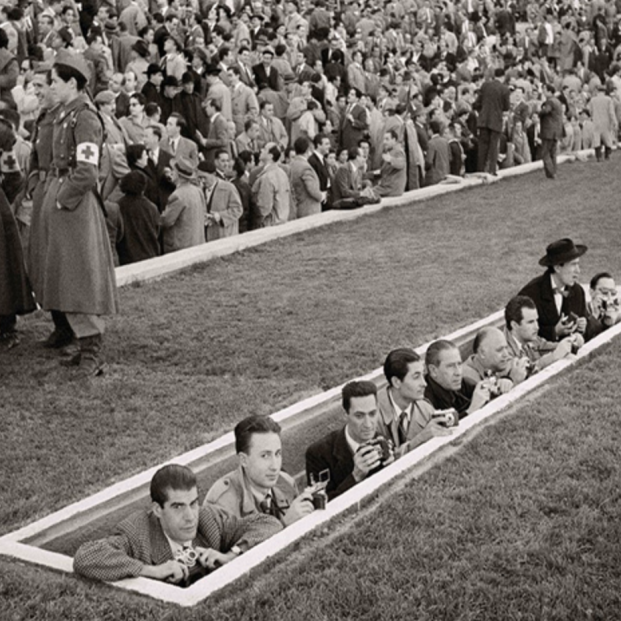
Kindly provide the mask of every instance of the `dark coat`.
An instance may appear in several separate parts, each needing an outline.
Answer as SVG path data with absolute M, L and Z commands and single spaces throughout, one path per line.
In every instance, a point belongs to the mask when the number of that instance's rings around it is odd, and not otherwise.
M 423 396 L 438 410 L 453 408 L 457 410 L 461 419 L 467 415 L 467 411 L 470 406 L 475 387 L 475 384 L 466 378 L 462 378 L 462 385 L 459 391 L 448 390 L 439 384 L 428 375 L 425 377 L 427 385 Z
M 555 328 L 561 317 L 557 310 L 551 283 L 550 274 L 546 272 L 530 281 L 518 294 L 530 297 L 536 305 L 539 317 L 539 335 L 550 341 L 558 341 Z M 587 318 L 588 314 L 584 289 L 577 283 L 567 288 L 567 297 L 563 298 L 561 313 L 567 315 L 572 312 L 581 317 Z
M 278 71 L 275 67 L 270 67 L 269 75 L 263 63 L 258 64 L 253 66 L 253 72 L 255 81 L 258 88 L 260 90 L 267 87 L 275 91 L 280 91 L 280 77 Z
M 318 177 L 321 191 L 326 191 L 328 188 L 330 180 L 329 172 L 325 162 L 326 161 L 322 159 L 314 152 L 308 157 L 308 162 L 315 171 Z
M 18 228 L 4 191 L 0 188 L 0 315 L 24 314 L 35 310 L 35 306 L 32 293 L 25 269 L 21 243 Z
M 479 111 L 478 122 L 478 128 L 486 128 L 497 132 L 501 132 L 503 127 L 503 112 L 508 111 L 510 107 L 510 92 L 508 87 L 504 84 L 495 79 L 485 82 L 481 87 L 477 100 L 474 105 L 475 109 Z
M 541 108 L 540 115 L 541 120 L 540 127 L 540 135 L 543 140 L 560 140 L 563 136 L 563 110 L 560 101 L 555 97 L 549 97 L 543 104 Z
M 357 147 L 360 140 L 364 137 L 365 133 L 368 129 L 367 116 L 366 112 L 363 106 L 359 104 L 355 104 L 351 112 L 353 121 L 347 118 L 347 107 L 342 117 L 342 124 L 340 130 L 340 144 L 342 148 L 348 149 L 352 147 Z
M 158 154 L 158 162 L 153 162 L 150 158 L 148 163 L 146 172 L 149 180 L 155 180 L 156 190 L 154 194 L 151 184 L 148 183 L 145 196 L 155 204 L 160 212 L 164 210 L 167 204 L 169 196 L 175 191 L 175 185 L 165 174 L 166 168 L 170 169 L 171 165 L 172 155 L 164 149 L 160 148 Z
M 158 256 L 160 252 L 159 237 L 159 223 L 160 217 L 157 207 L 143 195 L 126 194 L 118 202 L 119 207 L 124 227 L 124 234 L 117 246 L 120 264 L 124 265 Z

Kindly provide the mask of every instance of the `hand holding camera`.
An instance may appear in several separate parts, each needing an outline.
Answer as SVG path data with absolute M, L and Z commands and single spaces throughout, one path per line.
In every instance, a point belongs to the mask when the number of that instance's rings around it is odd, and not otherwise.
M 317 486 L 308 487 L 292 501 L 288 509 L 283 517 L 283 521 L 286 527 L 287 526 L 313 512 L 315 508 L 314 501 L 314 496 L 315 488 L 319 487 Z M 320 486 L 317 491 L 322 493 L 325 496 L 324 486 Z
M 374 469 L 378 467 L 382 464 L 382 460 L 384 453 L 381 447 L 371 441 L 360 446 L 354 455 L 354 466 L 353 475 L 357 482 L 362 480 Z M 386 440 L 382 439 L 387 446 Z M 388 449 L 386 450 L 389 457 Z

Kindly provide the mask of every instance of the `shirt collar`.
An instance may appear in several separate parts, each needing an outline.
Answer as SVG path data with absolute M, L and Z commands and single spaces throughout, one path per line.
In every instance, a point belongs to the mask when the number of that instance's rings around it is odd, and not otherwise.
M 346 425 L 345 430 L 345 436 L 347 443 L 349 446 L 353 454 L 355 454 L 361 445 L 355 441 L 351 436 L 348 431 L 348 427 Z

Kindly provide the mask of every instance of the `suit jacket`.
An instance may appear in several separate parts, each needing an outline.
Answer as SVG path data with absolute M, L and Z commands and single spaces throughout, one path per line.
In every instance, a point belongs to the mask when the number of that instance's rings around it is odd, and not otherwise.
M 563 136 L 563 110 L 560 101 L 555 97 L 549 97 L 543 104 L 540 111 L 540 116 L 541 120 L 540 127 L 540 135 L 542 139 L 549 140 L 560 140 Z
M 301 156 L 295 156 L 292 160 L 290 165 L 289 176 L 291 188 L 292 200 L 292 210 L 291 219 L 298 218 L 321 213 L 321 204 L 323 196 L 320 188 L 319 179 L 313 168 L 307 160 Z
M 175 185 L 168 178 L 165 174 L 165 169 L 170 169 L 171 165 L 172 155 L 161 147 L 158 152 L 157 163 L 150 158 L 147 167 L 150 177 L 155 180 L 157 190 L 155 193 L 147 187 L 145 194 L 158 208 L 161 213 L 167 205 L 168 199 L 175 189 Z
M 330 473 L 330 479 L 326 489 L 327 495 L 330 500 L 341 494 L 355 485 L 356 481 L 352 475 L 354 466 L 353 455 L 345 436 L 345 426 L 341 429 L 334 431 L 310 446 L 306 452 L 306 468 L 307 478 L 309 485 L 313 476 L 315 481 L 319 481 L 319 473 L 327 469 Z
M 198 166 L 199 158 L 197 145 L 192 141 L 180 135 L 175 153 L 172 152 L 172 148 L 168 139 L 164 138 L 160 141 L 160 150 L 163 150 L 170 154 L 173 158 L 179 158 L 181 157 L 189 159 L 195 167 Z
M 281 90 L 280 77 L 276 68 L 271 66 L 268 75 L 264 63 L 260 63 L 253 66 L 254 79 L 259 90 L 268 87 L 275 91 Z
M 320 189 L 323 192 L 327 191 L 330 185 L 330 175 L 324 159 L 319 157 L 317 153 L 313 152 L 308 158 L 308 162 L 318 176 Z
M 331 202 L 335 208 L 339 208 L 339 201 L 346 199 L 357 199 L 360 195 L 360 174 L 354 176 L 350 161 L 337 169 L 334 179 L 332 190 Z
M 239 233 L 239 220 L 243 213 L 243 209 L 240 196 L 236 188 L 230 182 L 218 179 L 209 198 L 207 205 L 207 213 L 218 213 L 221 218 L 221 222 L 216 224 L 211 224 L 207 229 L 207 241 L 213 241 L 218 239 L 235 235 Z
M 476 384 L 464 377 L 462 383 L 460 390 L 456 391 L 446 389 L 439 384 L 428 375 L 425 377 L 427 384 L 424 395 L 427 400 L 438 410 L 453 408 L 457 410 L 461 419 L 466 416 L 466 412 L 470 406 Z
M 363 106 L 359 104 L 355 104 L 351 112 L 353 121 L 347 118 L 349 105 L 345 111 L 342 118 L 342 124 L 340 130 L 340 144 L 342 148 L 348 149 L 352 147 L 358 146 L 359 141 L 363 138 L 364 134 L 368 129 L 367 116 L 366 111 Z
M 546 272 L 530 281 L 518 294 L 530 297 L 536 305 L 539 317 L 539 335 L 549 341 L 558 341 L 555 328 L 561 318 L 555 303 L 550 274 Z M 567 315 L 572 312 L 581 317 L 587 318 L 588 314 L 584 289 L 577 283 L 566 289 L 568 296 L 563 298 L 561 313 Z
M 478 128 L 486 128 L 497 132 L 501 132 L 503 127 L 503 112 L 508 111 L 510 107 L 510 92 L 508 87 L 504 84 L 495 79 L 483 82 L 474 108 L 479 111 L 478 124 Z
M 425 399 L 414 401 L 409 425 L 407 430 L 405 443 L 400 443 L 399 426 L 399 421 L 396 415 L 388 394 L 388 386 L 378 392 L 378 406 L 380 414 L 380 419 L 377 432 L 393 442 L 395 449 L 395 457 L 398 458 L 417 447 L 421 444 L 420 440 L 417 438 L 430 421 L 435 410 L 431 403 Z
M 244 474 L 244 469 L 240 466 L 234 471 L 229 473 L 215 482 L 206 494 L 204 505 L 215 504 L 238 518 L 250 516 L 261 512 L 258 502 L 252 491 L 248 479 Z M 277 507 L 278 519 L 282 519 L 282 517 L 298 494 L 297 485 L 291 476 L 281 470 L 277 482 L 271 490 L 273 502 Z
M 76 553 L 74 560 L 74 569 L 76 573 L 92 579 L 112 581 L 139 576 L 144 565 L 158 565 L 173 559 L 172 551 L 158 519 L 153 513 L 142 510 L 134 513 L 117 525 L 113 535 L 107 538 L 82 544 Z M 192 542 L 194 547 L 199 546 L 227 552 L 234 544 L 245 550 L 261 542 L 282 529 L 281 523 L 270 515 L 257 514 L 244 518 L 235 517 L 218 507 L 211 505 L 204 505 L 200 510 L 197 536 Z
M 167 206 L 161 215 L 161 222 L 164 254 L 181 249 L 205 243 L 204 225 L 205 221 L 205 199 L 201 189 L 189 181 L 182 184 L 170 195 Z

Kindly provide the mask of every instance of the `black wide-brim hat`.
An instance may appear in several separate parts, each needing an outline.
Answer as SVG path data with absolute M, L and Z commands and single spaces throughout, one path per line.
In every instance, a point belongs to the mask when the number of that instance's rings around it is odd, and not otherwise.
M 546 255 L 539 260 L 539 265 L 546 267 L 563 264 L 573 260 L 585 254 L 588 248 L 584 245 L 576 244 L 569 238 L 564 238 L 554 242 L 547 246 L 546 251 Z

